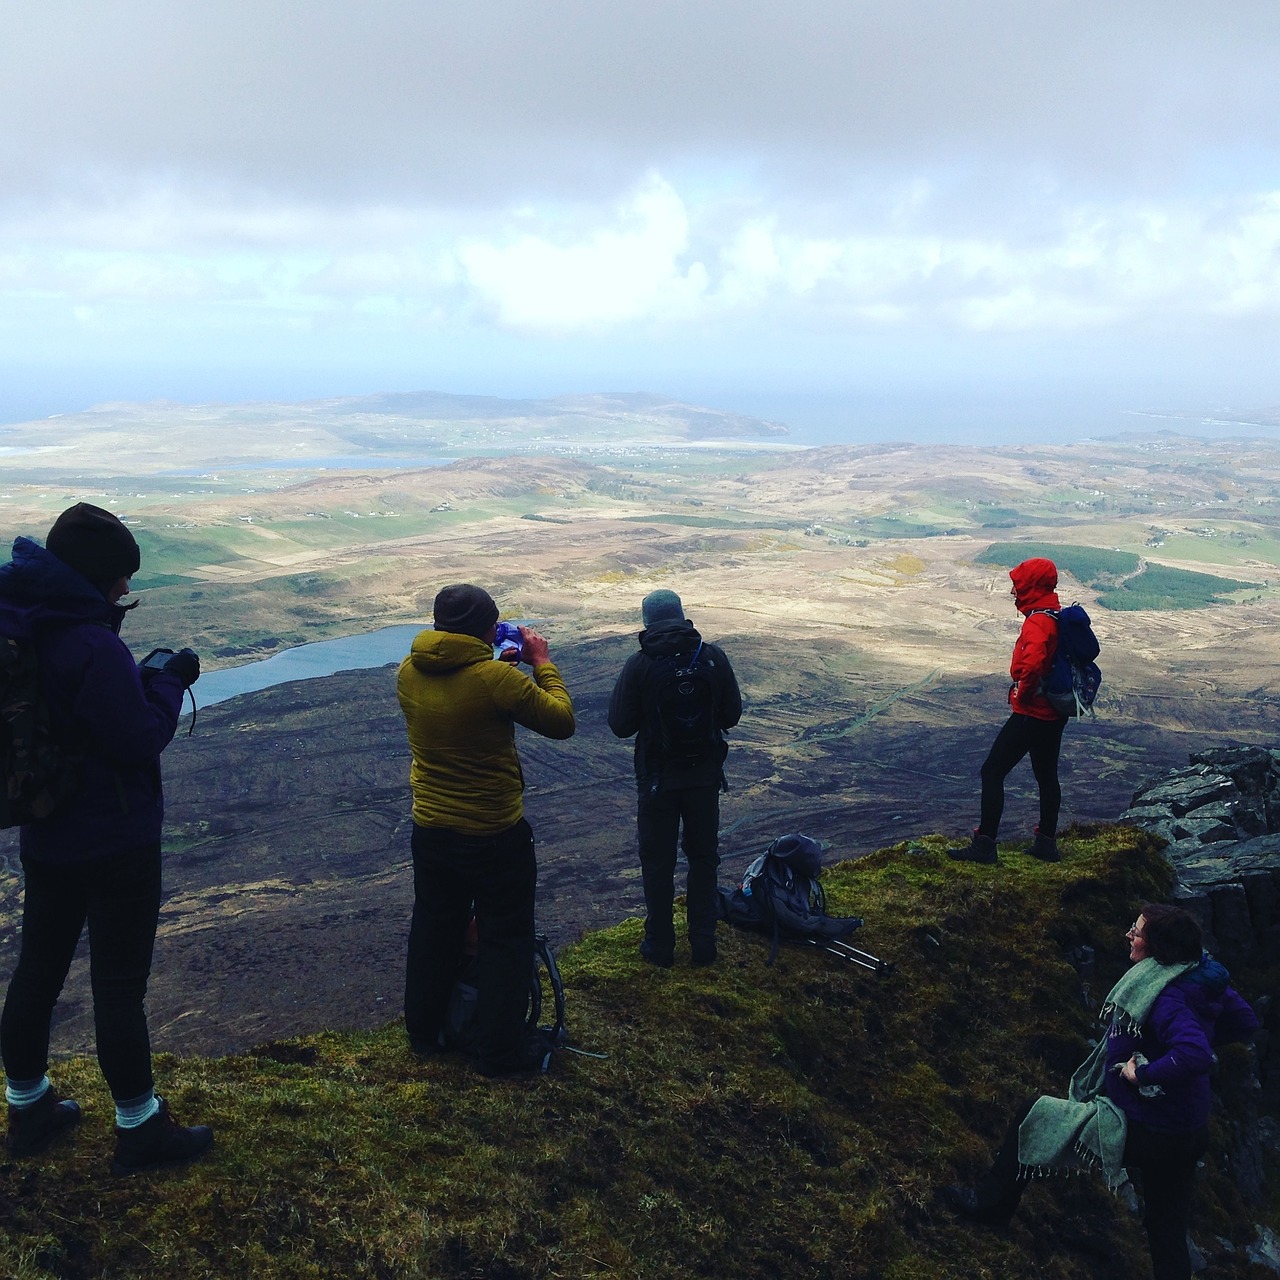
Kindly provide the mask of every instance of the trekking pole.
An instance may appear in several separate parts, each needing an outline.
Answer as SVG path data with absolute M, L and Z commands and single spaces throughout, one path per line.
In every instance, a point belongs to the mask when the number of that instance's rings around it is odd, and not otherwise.
M 839 940 L 824 940 L 807 938 L 797 940 L 818 948 L 874 972 L 877 976 L 884 977 L 892 973 L 895 967 L 892 962 L 888 962 L 865 951 Z

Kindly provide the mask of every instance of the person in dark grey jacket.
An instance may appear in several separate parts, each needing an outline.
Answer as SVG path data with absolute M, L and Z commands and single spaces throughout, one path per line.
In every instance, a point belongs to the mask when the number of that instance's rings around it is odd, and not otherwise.
M 0 565 L 0 634 L 36 648 L 43 695 L 57 746 L 77 764 L 78 786 L 52 813 L 21 825 L 20 840 L 24 893 L 20 954 L 0 1016 L 0 1054 L 3 1058 L 8 1109 L 7 1150 L 14 1156 L 32 1155 L 80 1119 L 79 1105 L 56 1094 L 47 1076 L 51 1018 L 81 934 L 88 927 L 97 1054 L 115 1104 L 116 1146 L 112 1169 L 117 1175 L 197 1157 L 214 1141 L 208 1126 L 181 1127 L 155 1092 L 144 1002 L 160 908 L 163 801 L 159 757 L 174 735 L 185 691 L 199 676 L 199 659 L 193 651 L 158 651 L 140 668 L 117 633 L 129 607 L 120 605 L 140 564 L 139 548 L 127 527 L 108 511 L 82 502 L 61 513 L 44 545 L 18 537 L 9 564 Z
M 728 748 L 723 733 L 738 724 L 742 710 L 741 694 L 730 662 L 718 645 L 705 642 L 684 613 L 680 597 L 670 590 L 656 590 L 643 599 L 640 650 L 629 659 L 614 686 L 608 714 L 609 727 L 620 739 L 636 735 L 635 760 L 639 852 L 646 909 L 645 933 L 640 950 L 645 959 L 663 968 L 674 964 L 674 881 L 678 840 L 688 862 L 686 918 L 693 964 L 712 964 L 716 958 L 719 795 L 726 785 L 723 767 Z

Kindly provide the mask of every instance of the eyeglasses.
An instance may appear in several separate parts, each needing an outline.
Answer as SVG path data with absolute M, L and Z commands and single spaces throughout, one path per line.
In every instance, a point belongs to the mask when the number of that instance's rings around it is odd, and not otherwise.
M 1142 932 L 1137 921 L 1126 931 L 1126 937 L 1131 938 L 1142 937 Z

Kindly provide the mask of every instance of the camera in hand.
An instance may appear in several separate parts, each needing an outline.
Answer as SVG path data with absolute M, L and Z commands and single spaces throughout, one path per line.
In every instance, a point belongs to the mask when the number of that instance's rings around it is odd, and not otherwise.
M 151 651 L 139 664 L 140 668 L 145 671 L 162 671 L 169 659 L 173 655 L 174 651 L 170 649 L 159 648 Z
M 200 665 L 198 656 L 191 648 L 185 648 L 177 652 L 163 648 L 157 648 L 147 655 L 138 666 L 144 674 L 166 671 L 178 677 L 182 682 L 185 690 L 195 683 L 200 674 Z
M 507 622 L 498 622 L 496 626 L 494 641 L 494 646 L 499 652 L 499 656 L 514 653 L 515 660 L 519 661 L 523 656 L 523 640 L 518 625 Z

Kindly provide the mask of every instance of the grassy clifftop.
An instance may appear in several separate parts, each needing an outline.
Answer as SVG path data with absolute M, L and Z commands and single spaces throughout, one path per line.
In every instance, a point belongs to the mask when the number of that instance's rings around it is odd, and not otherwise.
M 485 1083 L 454 1059 L 415 1060 L 395 1025 L 367 1034 L 305 1036 L 225 1059 L 158 1059 L 159 1084 L 181 1118 L 215 1124 L 218 1144 L 209 1160 L 186 1169 L 121 1182 L 110 1177 L 110 1102 L 91 1059 L 55 1063 L 55 1083 L 86 1106 L 80 1131 L 33 1162 L 0 1164 L 0 1274 L 18 1277 L 495 1277 L 843 1277 L 890 1280 L 1018 1276 L 1116 1278 L 1147 1274 L 1141 1225 L 1093 1178 L 1062 1179 L 1030 1190 L 1011 1233 L 999 1237 L 956 1223 L 934 1200 L 938 1186 L 976 1173 L 1016 1102 L 1030 1093 L 1062 1090 L 1094 1027 L 1064 950 L 1084 942 L 1098 949 L 1090 993 L 1095 1005 L 1127 963 L 1123 934 L 1138 902 L 1168 889 L 1168 871 L 1149 838 L 1122 827 L 1068 833 L 1063 864 L 1048 867 L 1009 850 L 995 869 L 949 863 L 942 840 L 928 837 L 827 871 L 831 911 L 867 918 L 857 941 L 898 964 L 886 980 L 813 951 L 788 947 L 766 968 L 767 941 L 721 929 L 722 963 L 711 969 L 654 970 L 637 958 L 638 921 L 589 936 L 562 954 L 573 1042 L 607 1059 L 560 1054 L 549 1077 L 523 1083 Z M 1196 1238 L 1208 1249 L 1216 1235 L 1243 1241 L 1264 1211 L 1243 1206 L 1228 1176 L 1246 1056 L 1224 1054 L 1223 1085 L 1230 1106 L 1214 1119 L 1212 1151 L 1197 1193 Z M 1276 974 L 1237 974 L 1247 995 L 1276 987 Z M 1216 1260 L 1209 1276 L 1248 1274 Z

